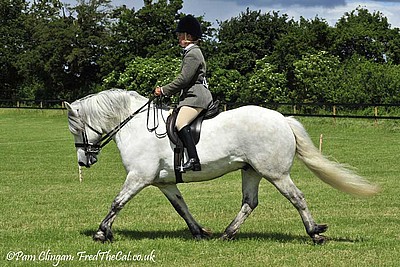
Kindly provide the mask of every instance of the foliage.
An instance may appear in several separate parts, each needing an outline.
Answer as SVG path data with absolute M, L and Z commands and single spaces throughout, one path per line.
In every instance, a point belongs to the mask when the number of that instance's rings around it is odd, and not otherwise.
M 292 21 L 288 21 L 287 15 L 280 16 L 278 12 L 263 14 L 259 11 L 251 11 L 248 7 L 246 12 L 242 12 L 239 16 L 223 22 L 219 22 L 219 30 L 217 36 L 219 41 L 218 48 L 218 53 L 215 57 L 223 69 L 235 69 L 244 75 L 252 71 L 255 65 L 256 60 L 264 58 L 267 55 L 271 54 L 274 49 L 274 45 L 279 37 L 287 33 Z
M 303 58 L 293 63 L 295 80 L 294 86 L 295 90 L 291 92 L 293 100 L 298 103 L 317 103 L 322 102 L 333 103 L 337 103 L 338 97 L 336 92 L 338 87 L 339 81 L 338 71 L 337 70 L 340 64 L 339 60 L 337 57 L 330 55 L 325 51 L 321 51 L 316 54 L 310 54 L 303 56 Z
M 381 64 L 358 56 L 354 56 L 339 67 L 340 83 L 337 94 L 339 103 L 361 103 L 374 104 L 378 103 L 383 104 L 394 104 L 399 103 L 400 97 L 400 65 L 385 64 Z
M 241 92 L 241 103 L 256 103 L 281 102 L 287 102 L 289 97 L 287 89 L 287 83 L 285 74 L 280 73 L 277 71 L 277 67 L 268 62 L 267 57 L 256 61 L 256 66 L 254 71 L 250 77 L 248 83 L 248 89 Z
M 392 28 L 384 15 L 378 11 L 371 13 L 366 9 L 360 7 L 347 13 L 332 27 L 322 18 L 292 20 L 276 11 L 264 13 L 247 9 L 238 16 L 219 23 L 217 30 L 212 28 L 210 23 L 199 17 L 205 34 L 201 46 L 207 62 L 208 70 L 207 76 L 211 90 L 217 99 L 239 104 L 252 103 L 278 102 L 377 103 L 399 103 L 400 28 Z M 37 0 L 30 4 L 25 0 L 0 0 L 0 34 L 5 37 L 0 40 L 0 98 L 61 99 L 75 99 L 106 88 L 116 86 L 148 93 L 156 84 L 169 81 L 175 77 L 179 62 L 180 51 L 174 32 L 178 20 L 186 14 L 181 12 L 184 0 L 144 1 L 144 6 L 138 10 L 130 9 L 125 6 L 113 7 L 110 0 L 79 0 L 75 6 L 64 4 L 57 0 Z
M 344 59 L 350 58 L 354 55 L 358 55 L 364 57 L 369 60 L 382 63 L 386 61 L 388 56 L 395 63 L 400 64 L 398 56 L 393 50 L 397 48 L 391 45 L 399 41 L 398 30 L 391 30 L 386 17 L 378 11 L 371 14 L 367 9 L 361 8 L 360 7 L 350 13 L 346 12 L 345 14 L 338 22 L 335 29 L 336 33 L 332 48 L 333 53 Z
M 127 66 L 126 70 L 120 75 L 116 72 L 112 72 L 104 81 L 105 87 L 117 87 L 136 91 L 143 95 L 148 95 L 155 87 L 164 85 L 172 81 L 178 73 L 180 61 L 178 59 L 166 57 L 162 58 L 147 58 L 135 57 Z
M 220 100 L 230 103 L 238 101 L 239 95 L 245 84 L 243 78 L 240 73 L 236 70 L 230 70 L 224 69 L 220 67 L 216 67 L 216 69 L 212 70 L 211 73 L 209 80 L 208 78 L 209 87 L 214 97 Z
M 0 79 L 0 99 L 9 99 L 14 97 L 19 94 L 17 90 L 18 84 L 22 77 L 18 73 L 18 69 L 15 63 L 22 52 L 23 54 L 24 36 L 25 34 L 23 25 L 24 25 L 25 16 L 23 10 L 26 10 L 27 3 L 23 0 L 19 0 L 13 1 L 11 5 L 9 0 L 0 0 Z

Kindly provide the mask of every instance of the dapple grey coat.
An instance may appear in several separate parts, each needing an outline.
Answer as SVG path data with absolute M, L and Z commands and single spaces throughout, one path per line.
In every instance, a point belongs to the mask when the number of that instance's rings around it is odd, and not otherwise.
M 184 55 L 181 67 L 181 72 L 174 81 L 167 85 L 162 87 L 163 92 L 166 96 L 170 96 L 181 91 L 180 100 L 178 107 L 187 106 L 196 107 L 206 109 L 212 101 L 212 96 L 208 88 L 204 85 L 206 70 L 206 64 L 202 53 L 198 45 L 194 45 L 187 50 Z

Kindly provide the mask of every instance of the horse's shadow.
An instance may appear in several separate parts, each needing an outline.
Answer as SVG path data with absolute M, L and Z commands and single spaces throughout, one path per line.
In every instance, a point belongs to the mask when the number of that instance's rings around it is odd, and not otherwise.
M 118 235 L 122 236 L 127 239 L 136 240 L 148 239 L 153 240 L 169 238 L 174 239 L 188 240 L 193 240 L 193 237 L 187 229 L 174 230 L 168 231 L 139 231 L 124 229 L 114 229 L 114 235 L 118 240 Z M 304 236 L 281 233 L 271 232 L 248 232 L 244 233 L 237 233 L 235 240 L 260 240 L 271 241 L 279 243 L 290 243 L 294 242 L 299 243 L 307 243 L 312 242 L 309 236 L 304 235 Z M 334 237 L 327 237 L 327 242 L 356 243 L 360 242 L 363 240 L 357 239 Z M 223 232 L 214 232 L 209 240 L 214 240 L 218 239 L 222 236 Z M 88 229 L 81 232 L 81 234 L 88 236 L 92 236 L 96 232 L 92 229 Z

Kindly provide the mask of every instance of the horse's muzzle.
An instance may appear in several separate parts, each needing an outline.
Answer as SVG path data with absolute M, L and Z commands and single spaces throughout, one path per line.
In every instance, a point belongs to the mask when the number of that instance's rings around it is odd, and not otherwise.
M 78 161 L 79 166 L 89 168 L 91 168 L 89 167 L 97 162 L 97 158 L 96 155 L 92 154 L 87 154 L 85 158 L 86 159 L 85 161 L 79 160 Z

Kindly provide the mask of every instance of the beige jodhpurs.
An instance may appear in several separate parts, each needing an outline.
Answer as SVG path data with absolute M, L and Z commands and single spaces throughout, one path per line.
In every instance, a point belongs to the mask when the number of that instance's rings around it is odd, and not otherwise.
M 179 132 L 183 127 L 184 127 L 188 125 L 200 114 L 203 109 L 201 108 L 196 108 L 188 106 L 182 106 L 179 111 L 177 116 L 176 123 L 176 127 Z

